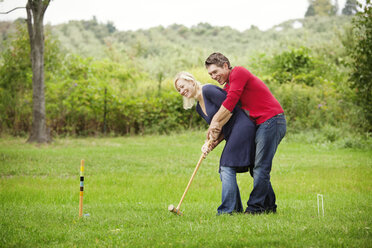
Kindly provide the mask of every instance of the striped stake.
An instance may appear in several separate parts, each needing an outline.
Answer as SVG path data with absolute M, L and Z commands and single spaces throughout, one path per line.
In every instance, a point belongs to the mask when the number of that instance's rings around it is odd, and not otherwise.
M 79 217 L 80 219 L 83 215 L 83 200 L 84 184 L 84 161 L 82 158 L 81 162 L 80 171 L 80 190 L 79 207 Z

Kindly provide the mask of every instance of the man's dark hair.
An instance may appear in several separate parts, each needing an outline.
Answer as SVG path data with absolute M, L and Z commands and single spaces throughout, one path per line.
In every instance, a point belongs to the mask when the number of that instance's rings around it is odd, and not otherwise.
M 231 69 L 233 69 L 232 68 L 229 61 L 227 57 L 220 53 L 216 52 L 217 53 L 213 53 L 206 59 L 205 64 L 206 68 L 207 67 L 213 64 L 219 67 L 223 67 L 224 63 L 227 63 L 228 68 Z

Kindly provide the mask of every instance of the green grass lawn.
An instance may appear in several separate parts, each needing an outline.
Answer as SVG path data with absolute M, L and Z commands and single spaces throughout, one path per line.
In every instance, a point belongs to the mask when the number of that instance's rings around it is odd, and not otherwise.
M 251 216 L 239 214 L 231 216 L 216 216 L 216 210 L 220 203 L 221 185 L 218 172 L 219 156 L 222 150 L 222 146 L 213 151 L 202 164 L 182 205 L 183 216 L 177 216 L 167 211 L 168 204 L 177 205 L 200 156 L 200 149 L 204 140 L 204 132 L 186 132 L 179 135 L 107 138 L 58 139 L 51 145 L 39 146 L 26 144 L 24 139 L 4 138 L 0 140 L 0 247 L 199 247 L 372 247 L 372 154 L 371 150 L 338 149 L 325 146 L 294 143 L 284 140 L 277 151 L 271 175 L 272 183 L 277 196 L 278 214 Z M 90 215 L 79 220 L 78 216 L 80 159 L 85 159 L 84 213 Z M 248 200 L 253 181 L 248 173 L 237 175 L 243 202 Z M 325 215 L 318 217 L 317 194 L 323 194 Z

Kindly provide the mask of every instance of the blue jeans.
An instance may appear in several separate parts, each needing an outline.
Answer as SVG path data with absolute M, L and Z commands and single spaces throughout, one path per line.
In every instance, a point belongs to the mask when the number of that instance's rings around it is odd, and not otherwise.
M 222 182 L 222 201 L 221 205 L 217 208 L 218 214 L 230 214 L 233 212 L 242 212 L 243 208 L 241 200 L 240 193 L 236 178 L 236 168 L 232 167 L 228 167 L 222 166 L 220 168 L 220 178 Z
M 254 180 L 253 185 L 253 189 L 247 203 L 248 206 L 246 210 L 254 213 L 271 212 L 269 211 L 276 212 L 277 207 L 275 195 L 270 180 L 270 174 L 272 166 L 272 162 L 278 146 L 286 132 L 286 120 L 284 114 L 280 114 L 271 118 L 258 126 L 255 139 L 256 147 L 255 163 L 253 170 L 253 176 Z

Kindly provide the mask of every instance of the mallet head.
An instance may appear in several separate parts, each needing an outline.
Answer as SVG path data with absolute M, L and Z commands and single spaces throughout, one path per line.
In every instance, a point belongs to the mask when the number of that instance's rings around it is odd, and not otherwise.
M 172 204 L 168 206 L 168 209 L 169 211 L 181 216 L 183 215 L 181 211 L 175 207 L 174 208 L 174 204 L 173 206 Z

